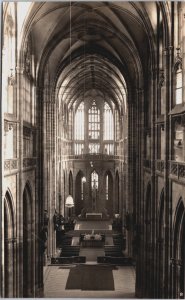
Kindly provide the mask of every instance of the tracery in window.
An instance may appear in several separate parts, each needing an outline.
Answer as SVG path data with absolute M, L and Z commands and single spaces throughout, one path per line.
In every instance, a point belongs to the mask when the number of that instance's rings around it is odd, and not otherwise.
M 74 136 L 76 141 L 74 145 L 74 150 L 76 155 L 80 155 L 83 154 L 84 150 L 84 114 L 84 102 L 81 102 L 81 103 L 77 109 L 76 112 L 75 117 Z M 70 119 L 71 117 L 70 123 L 71 125 L 72 120 L 72 116 L 71 114 Z M 72 136 L 72 127 L 71 129 L 71 138 Z M 72 114 L 72 111 L 71 113 Z
M 88 137 L 89 135 L 89 139 L 99 139 L 100 137 L 100 110 L 97 108 L 96 103 L 97 102 L 93 101 L 92 105 L 88 112 L 88 116 L 89 132 Z
M 94 189 L 98 189 L 98 175 L 96 171 L 94 170 L 91 174 L 91 188 Z
M 84 102 L 81 102 L 81 103 L 78 108 L 75 115 L 75 140 L 84 140 Z
M 73 137 L 72 134 L 72 127 L 73 129 L 72 122 L 72 113 L 73 113 L 72 109 L 70 109 L 69 114 L 69 126 L 68 124 L 69 128 L 69 138 L 71 141 Z
M 75 153 L 76 155 L 80 155 L 84 153 L 84 144 L 82 143 L 75 143 Z
M 96 154 L 100 152 L 100 144 L 98 143 L 89 143 L 89 153 L 94 154 L 92 153 Z
M 83 177 L 81 177 L 81 199 L 83 202 L 84 198 L 84 184 Z
M 113 116 L 112 111 L 109 105 L 105 101 L 104 108 L 104 140 L 113 140 L 114 138 L 114 127 Z
M 114 153 L 113 154 L 114 145 L 110 143 L 106 143 L 105 145 L 104 143 L 104 153 L 109 155 L 113 155 Z
M 117 142 L 120 138 L 120 129 L 119 118 L 119 114 L 118 110 L 115 111 L 115 115 L 116 121 L 115 119 L 116 127 L 115 138 Z
M 11 2 L 9 2 L 7 10 L 7 17 L 5 21 L 4 27 L 3 54 L 2 52 L 3 57 L 2 72 L 3 76 L 2 77 L 2 82 L 3 102 L 3 106 L 4 112 L 11 113 L 12 115 L 13 111 L 13 89 L 15 82 L 15 3 Z
M 109 198 L 108 196 L 109 186 L 109 177 L 110 176 L 106 175 L 106 200 L 110 199 Z
M 177 104 L 181 104 L 182 102 L 182 69 L 179 63 L 177 70 L 176 71 L 176 79 L 175 94 L 175 103 Z

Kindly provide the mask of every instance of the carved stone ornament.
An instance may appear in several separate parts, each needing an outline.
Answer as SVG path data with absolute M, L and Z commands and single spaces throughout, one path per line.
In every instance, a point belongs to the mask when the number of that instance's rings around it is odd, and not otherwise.
M 29 75 L 31 75 L 31 49 L 29 40 L 27 40 L 25 48 L 25 58 L 24 58 L 25 72 Z
M 15 77 L 12 72 L 13 72 L 13 69 L 11 69 L 11 74 L 8 78 L 8 84 L 9 86 L 13 86 L 15 83 Z
M 177 47 L 176 50 L 175 64 L 174 67 L 175 70 L 179 68 L 179 66 L 181 70 L 182 68 L 182 60 L 181 51 L 180 47 Z
M 13 128 L 14 124 L 12 122 L 5 120 L 4 123 L 4 131 L 7 132 L 11 130 Z
M 164 85 L 165 81 L 164 70 L 162 69 L 158 72 L 160 72 L 159 75 L 159 87 L 165 86 Z

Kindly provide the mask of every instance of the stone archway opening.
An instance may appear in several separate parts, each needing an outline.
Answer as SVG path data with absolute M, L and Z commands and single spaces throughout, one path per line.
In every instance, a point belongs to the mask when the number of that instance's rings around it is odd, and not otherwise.
M 16 280 L 15 275 L 16 277 L 15 258 L 16 253 L 15 240 L 15 226 L 14 228 L 15 223 L 12 202 L 12 200 L 9 192 L 6 192 L 4 200 L 4 282 L 5 280 L 4 287 L 4 297 L 7 298 L 14 297 L 16 288 Z
M 33 232 L 33 217 L 32 196 L 31 189 L 28 183 L 27 183 L 24 189 L 23 194 L 23 297 L 33 297 L 34 293 L 33 276 L 34 276 L 33 272 L 34 268 L 33 261 L 34 263 Z

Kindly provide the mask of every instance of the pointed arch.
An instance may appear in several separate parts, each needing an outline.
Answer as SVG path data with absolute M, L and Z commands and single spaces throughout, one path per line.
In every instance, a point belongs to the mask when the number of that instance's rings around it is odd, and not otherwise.
M 24 188 L 23 193 L 23 255 L 23 297 L 29 297 L 33 296 L 34 291 L 33 290 L 34 283 L 33 280 L 33 272 L 34 260 L 33 255 L 34 257 L 33 240 L 33 201 L 31 185 L 30 185 L 29 181 L 27 181 Z
M 150 254 L 151 244 L 151 232 L 152 228 L 151 219 L 151 184 L 149 181 L 147 187 L 146 191 L 145 208 L 145 295 L 150 298 L 151 286 L 151 274 L 150 270 L 151 266 Z
M 181 292 L 184 296 L 185 290 L 185 277 L 184 279 L 185 271 L 184 272 L 185 264 L 185 208 L 182 197 L 180 198 L 178 202 L 175 214 L 174 222 L 173 227 L 173 253 L 172 262 L 173 266 L 172 273 L 172 296 L 175 298 L 179 298 Z
M 16 252 L 16 248 L 14 243 L 15 241 L 15 218 L 13 206 L 13 200 L 10 191 L 7 191 L 5 195 L 4 202 L 4 297 L 7 298 L 14 297 L 15 295 L 16 283 L 16 266 L 14 256 L 15 258 Z
M 73 177 L 72 172 L 70 169 L 69 176 L 69 195 L 73 196 Z
M 75 185 L 75 215 L 80 215 L 82 210 L 83 209 L 85 204 L 84 205 L 85 195 L 85 189 L 84 185 L 82 181 L 82 179 L 84 175 L 82 171 L 80 170 L 79 170 L 76 176 Z
M 115 179 L 115 212 L 116 214 L 120 214 L 120 184 L 119 173 L 117 169 Z
M 164 188 L 163 188 L 160 195 L 159 209 L 158 212 L 158 230 L 157 249 L 158 253 L 157 257 L 158 261 L 158 272 L 157 291 L 157 297 L 159 298 L 163 298 L 163 293 L 164 271 L 163 265 L 164 257 L 164 240 L 165 236 L 164 229 Z
M 110 170 L 108 170 L 105 172 L 104 179 L 105 195 L 105 207 L 107 211 L 110 216 L 113 216 L 114 212 L 113 201 L 113 177 Z M 115 208 L 115 213 L 116 211 L 116 206 Z

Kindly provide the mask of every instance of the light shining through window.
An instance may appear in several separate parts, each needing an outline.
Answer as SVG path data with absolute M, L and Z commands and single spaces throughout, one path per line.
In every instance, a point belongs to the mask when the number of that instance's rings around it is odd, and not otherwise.
M 105 102 L 104 107 L 104 140 L 113 140 L 114 138 L 114 124 L 112 111 L 109 105 Z
M 110 176 L 106 175 L 106 200 L 108 200 L 108 195 L 109 181 L 109 177 Z
M 82 102 L 79 106 L 76 112 L 75 117 L 75 140 L 84 140 L 84 102 Z
M 180 64 L 176 72 L 176 96 L 175 94 L 176 100 L 175 99 L 176 103 L 177 104 L 181 104 L 182 102 L 182 70 L 180 66 Z
M 99 139 L 100 137 L 100 111 L 97 107 L 95 102 L 94 100 L 91 108 L 90 108 L 88 112 L 89 128 L 89 139 Z
M 91 185 L 92 189 L 98 189 L 98 175 L 96 171 L 94 170 L 91 175 Z

